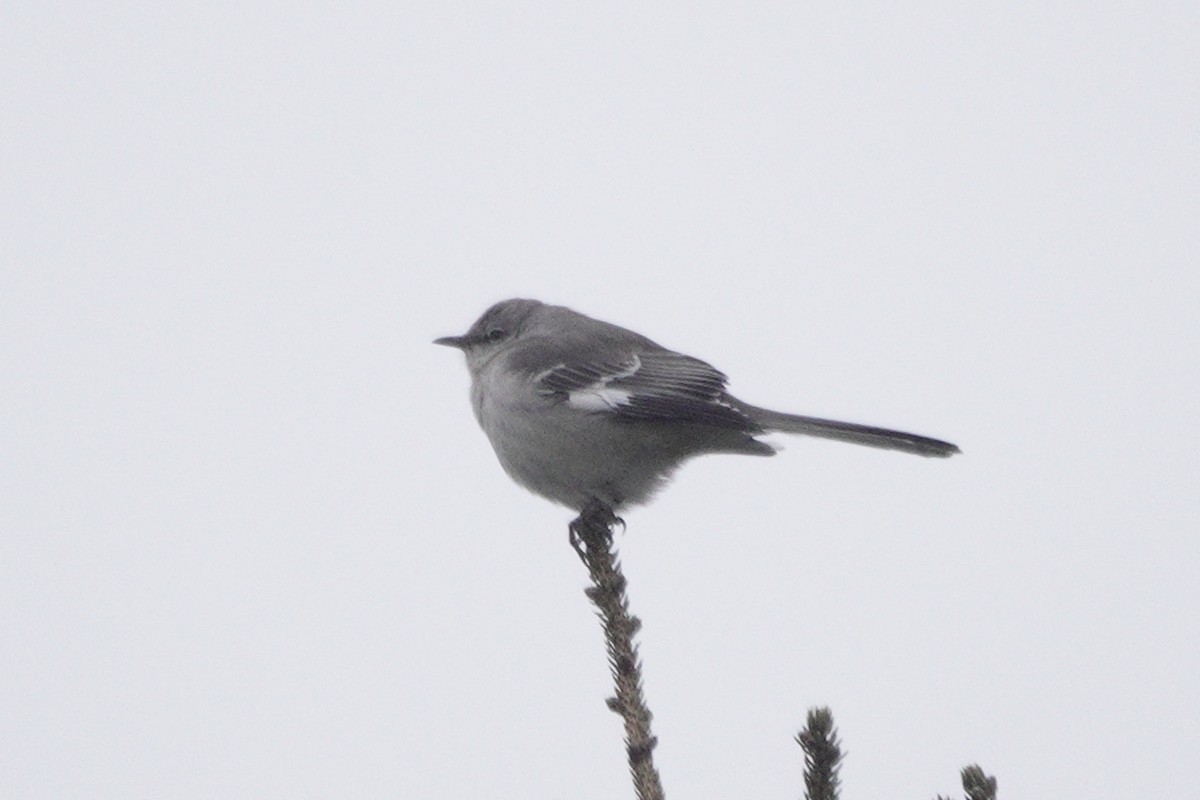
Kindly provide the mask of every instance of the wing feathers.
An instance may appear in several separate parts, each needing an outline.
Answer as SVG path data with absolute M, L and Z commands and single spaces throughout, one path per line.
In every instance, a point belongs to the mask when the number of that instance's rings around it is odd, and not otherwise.
M 650 350 L 629 354 L 624 358 L 584 363 L 562 364 L 538 374 L 535 379 L 547 392 L 562 396 L 565 401 L 582 410 L 612 413 L 621 418 L 655 421 L 697 423 L 751 433 L 760 431 L 760 427 L 727 401 L 725 393 L 726 376 L 703 361 L 666 350 Z

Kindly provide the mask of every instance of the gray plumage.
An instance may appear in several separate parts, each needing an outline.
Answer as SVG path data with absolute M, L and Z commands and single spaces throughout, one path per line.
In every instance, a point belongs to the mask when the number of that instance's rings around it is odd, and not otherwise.
M 436 342 L 463 350 L 472 379 L 471 396 L 473 411 L 508 475 L 531 491 L 576 510 L 598 501 L 614 510 L 648 501 L 686 458 L 708 453 L 774 454 L 775 449 L 755 437 L 770 431 L 794 433 L 941 458 L 959 452 L 955 445 L 935 439 L 887 429 L 772 411 L 742 402 L 726 392 L 727 377 L 705 362 L 667 349 L 641 335 L 558 306 L 527 299 L 511 299 L 493 305 L 463 336 L 437 338 Z

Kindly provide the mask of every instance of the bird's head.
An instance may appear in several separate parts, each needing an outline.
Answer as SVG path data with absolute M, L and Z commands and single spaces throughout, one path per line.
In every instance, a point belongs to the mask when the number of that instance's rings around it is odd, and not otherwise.
M 482 363 L 497 351 L 521 335 L 534 315 L 541 309 L 546 307 L 541 301 L 516 298 L 499 302 L 491 306 L 462 336 L 449 336 L 436 339 L 433 343 L 461 349 L 466 355 L 469 363 Z

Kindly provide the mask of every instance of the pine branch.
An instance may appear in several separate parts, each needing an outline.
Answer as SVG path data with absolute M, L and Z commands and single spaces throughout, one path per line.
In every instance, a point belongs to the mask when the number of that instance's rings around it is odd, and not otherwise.
M 826 707 L 809 709 L 806 728 L 795 737 L 805 753 L 805 799 L 810 800 L 837 800 L 840 781 L 838 775 L 843 754 L 830 709 Z
M 962 769 L 961 774 L 963 787 L 966 793 L 967 800 L 996 800 L 997 794 L 997 779 L 993 776 L 988 776 L 978 764 L 972 764 Z M 937 800 L 952 800 L 938 794 Z
M 652 755 L 657 742 L 650 729 L 651 713 L 645 703 L 642 688 L 641 668 L 633 638 L 641 625 L 640 621 L 629 613 L 625 579 L 613 551 L 612 526 L 623 523 L 609 507 L 593 502 L 570 525 L 570 541 L 589 572 L 593 586 L 584 592 L 597 608 L 603 627 L 609 663 L 617 693 L 607 701 L 608 708 L 623 717 L 627 754 L 638 800 L 662 800 L 664 796 L 659 775 L 653 763 Z
M 993 776 L 987 776 L 979 765 L 973 764 L 964 768 L 961 773 L 963 786 L 969 800 L 996 800 L 997 792 L 997 779 Z

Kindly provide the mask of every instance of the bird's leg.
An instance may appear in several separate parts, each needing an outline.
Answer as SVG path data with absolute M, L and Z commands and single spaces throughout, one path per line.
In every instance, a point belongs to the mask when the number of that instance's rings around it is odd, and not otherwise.
M 594 552 L 600 548 L 607 550 L 611 545 L 614 525 L 619 525 L 624 528 L 624 520 L 617 516 L 611 507 L 602 501 L 593 498 L 581 510 L 580 515 L 569 524 L 569 542 L 586 566 L 588 562 L 588 552 Z

